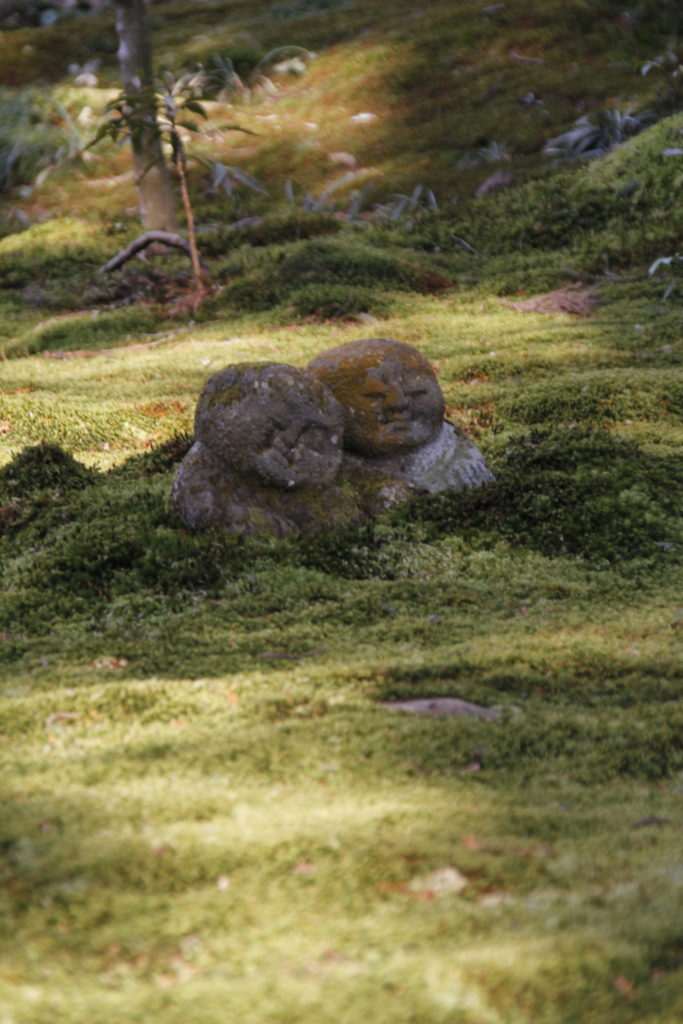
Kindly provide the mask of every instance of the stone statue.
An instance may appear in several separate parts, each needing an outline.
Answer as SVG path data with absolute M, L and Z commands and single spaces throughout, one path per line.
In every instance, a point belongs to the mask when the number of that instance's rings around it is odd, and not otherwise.
M 340 407 L 327 388 L 304 371 L 288 365 L 244 363 L 229 366 L 210 378 L 200 395 L 195 416 L 195 442 L 180 467 L 171 492 L 171 503 L 191 529 L 200 530 L 215 527 L 246 535 L 262 533 L 285 537 L 346 525 L 360 516 L 348 486 L 336 483 L 342 463 L 342 439 L 343 419 Z
M 323 353 L 309 364 L 309 372 L 328 387 L 340 404 L 344 415 L 344 446 L 347 451 L 348 470 L 357 476 L 366 473 L 404 482 L 416 489 L 434 492 L 449 489 L 471 488 L 494 479 L 481 454 L 461 429 L 444 420 L 444 399 L 435 374 L 427 359 L 415 347 L 390 339 L 377 338 L 352 341 Z
M 171 504 L 191 530 L 217 528 L 243 535 L 265 534 L 283 538 L 332 530 L 366 522 L 380 511 L 423 492 L 475 487 L 493 478 L 478 450 L 460 429 L 444 420 L 444 398 L 431 365 L 416 348 L 390 339 L 357 340 L 325 352 L 311 363 L 307 371 L 280 363 L 245 363 L 229 366 L 211 377 L 200 394 L 195 415 L 195 442 L 181 464 L 171 492 Z

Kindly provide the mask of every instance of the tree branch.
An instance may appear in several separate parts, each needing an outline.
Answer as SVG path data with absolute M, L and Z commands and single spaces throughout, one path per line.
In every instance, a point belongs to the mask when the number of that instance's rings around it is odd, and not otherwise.
M 101 268 L 101 273 L 108 273 L 118 268 L 142 250 L 154 243 L 160 243 L 164 245 L 180 249 L 191 257 L 190 247 L 186 239 L 175 233 L 157 230 L 151 230 L 139 236 L 110 260 L 106 265 Z

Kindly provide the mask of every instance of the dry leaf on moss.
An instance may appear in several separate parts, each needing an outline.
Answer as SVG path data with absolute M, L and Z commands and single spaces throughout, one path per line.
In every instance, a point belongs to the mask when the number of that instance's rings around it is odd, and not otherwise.
M 122 670 L 128 666 L 128 659 L 121 657 L 105 656 L 93 662 L 93 666 L 97 669 L 117 670 L 118 671 Z

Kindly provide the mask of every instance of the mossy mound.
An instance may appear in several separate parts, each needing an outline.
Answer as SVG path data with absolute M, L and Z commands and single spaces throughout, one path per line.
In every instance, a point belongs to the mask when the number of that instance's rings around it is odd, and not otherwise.
M 502 400 L 497 409 L 502 420 L 526 424 L 598 426 L 604 424 L 643 419 L 654 421 L 666 419 L 676 422 L 683 421 L 683 382 L 666 369 L 630 370 L 613 369 L 577 374 L 571 381 L 553 381 L 532 385 Z
M 21 335 L 8 345 L 5 351 L 8 356 L 28 355 L 46 351 L 96 350 L 127 343 L 130 338 L 154 332 L 159 326 L 160 319 L 158 311 L 146 306 L 136 306 L 122 309 L 102 312 L 96 309 L 90 312 L 54 317 Z
M 346 234 L 342 237 L 307 240 L 263 253 L 241 250 L 219 270 L 220 277 L 229 281 L 217 297 L 203 305 L 201 316 L 225 307 L 259 311 L 289 303 L 302 315 L 333 315 L 338 315 L 340 310 L 382 312 L 385 291 L 430 293 L 454 284 L 430 255 L 396 247 L 388 249 Z
M 110 254 L 111 245 L 98 224 L 75 217 L 55 217 L 42 223 L 36 224 L 23 231 L 9 235 L 0 240 L 0 289 L 38 288 L 33 299 L 36 304 L 42 304 L 54 293 L 69 292 L 72 304 L 83 300 L 84 280 L 90 282 L 97 269 L 104 264 Z M 54 294 L 58 302 L 63 296 Z
M 428 523 L 430 536 L 462 530 L 488 544 L 495 537 L 505 537 L 519 545 L 533 548 L 549 556 L 570 555 L 616 564 L 627 559 L 679 558 L 683 539 L 678 516 L 683 496 L 683 460 L 679 456 L 657 457 L 646 454 L 630 442 L 604 432 L 567 428 L 534 432 L 511 440 L 502 459 L 495 466 L 496 482 L 471 492 L 439 495 L 420 500 L 407 514 L 411 520 Z
M 42 444 L 25 448 L 9 463 L 0 469 L 0 498 L 5 501 L 22 500 L 47 490 L 54 491 L 63 494 L 89 486 L 97 475 L 75 459 L 58 445 L 50 444 Z
M 94 54 L 113 62 L 116 50 L 116 45 L 112 14 L 98 10 L 96 17 L 68 11 L 59 12 L 64 15 L 51 24 L 21 27 L 2 32 L 0 36 L 0 80 L 7 86 L 19 86 L 34 83 L 38 80 L 53 82 L 65 77 L 71 63 L 84 64 L 91 60 Z M 57 13 L 54 8 L 44 5 L 47 10 Z
M 414 544 L 461 534 L 480 547 L 504 541 L 551 556 L 572 555 L 590 563 L 676 560 L 683 544 L 678 515 L 683 494 L 683 461 L 678 457 L 650 457 L 628 442 L 601 431 L 559 430 L 527 434 L 514 440 L 496 466 L 497 481 L 475 490 L 422 497 L 364 527 L 332 531 L 327 535 L 293 542 L 254 541 L 212 532 L 191 536 L 166 505 L 174 467 L 189 443 L 183 437 L 106 475 L 92 473 L 53 446 L 29 449 L 3 470 L 0 483 L 6 501 L 13 501 L 21 490 L 21 515 L 6 518 L 4 529 L 7 552 L 5 584 L 14 589 L 106 596 L 131 593 L 141 588 L 169 595 L 222 586 L 227 578 L 240 578 L 253 564 L 302 566 L 346 579 L 393 579 L 404 574 Z M 41 496 L 47 487 L 55 492 L 47 502 Z
M 391 299 L 387 296 L 379 294 L 371 288 L 360 285 L 349 286 L 326 283 L 314 283 L 293 291 L 288 298 L 294 311 L 299 317 L 321 320 L 352 319 L 361 313 L 372 314 L 379 317 L 389 314 L 393 305 Z
M 458 217 L 457 230 L 472 246 L 486 254 L 565 250 L 567 264 L 573 260 L 585 269 L 603 269 L 606 262 L 620 267 L 664 255 L 683 238 L 683 215 L 675 199 L 683 180 L 683 157 L 679 155 L 664 156 L 664 150 L 682 148 L 683 113 L 666 118 L 621 145 L 604 157 L 576 168 L 532 181 L 515 189 L 493 194 L 467 204 Z
M 205 257 L 218 257 L 243 245 L 261 247 L 299 241 L 320 236 L 331 236 L 342 230 L 343 225 L 341 221 L 330 214 L 299 212 L 294 214 L 286 212 L 263 217 L 247 218 L 252 223 L 208 230 L 201 235 L 200 242 L 201 251 Z M 206 208 L 207 217 L 216 217 L 216 206 Z M 201 206 L 197 210 L 201 214 Z
M 190 536 L 167 510 L 166 500 L 171 481 L 169 474 L 160 474 L 151 478 L 96 477 L 90 487 L 69 499 L 35 507 L 18 523 L 9 523 L 5 533 L 14 555 L 7 561 L 4 582 L 11 589 L 30 590 L 85 597 L 102 597 L 148 589 L 171 594 L 180 589 L 202 589 L 230 573 L 230 565 L 244 567 L 243 554 L 235 538 L 206 536 L 198 540 Z

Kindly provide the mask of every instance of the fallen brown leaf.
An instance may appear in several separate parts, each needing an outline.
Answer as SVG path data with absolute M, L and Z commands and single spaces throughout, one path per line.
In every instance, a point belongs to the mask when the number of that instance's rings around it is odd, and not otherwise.
M 618 975 L 613 980 L 613 988 L 631 1002 L 634 1000 L 636 996 L 632 982 L 623 975 Z
M 98 659 L 91 664 L 97 669 L 122 670 L 128 666 L 128 659 L 109 656 L 105 656 L 105 657 Z
M 496 846 L 481 842 L 474 835 L 467 835 L 461 841 L 461 845 L 467 849 L 476 851 L 497 852 L 503 852 L 502 847 Z
M 423 891 L 415 891 L 411 890 L 408 882 L 390 881 L 380 883 L 379 887 L 379 891 L 383 893 L 393 893 L 405 895 L 423 901 L 431 901 L 434 897 L 433 892 Z
M 230 688 L 230 689 L 218 691 L 224 698 L 230 707 L 234 707 L 238 706 L 239 702 L 239 698 L 235 688 Z
M 308 861 L 303 861 L 294 866 L 293 873 L 299 875 L 311 875 L 316 873 L 317 869 L 316 865 L 312 862 Z
M 68 722 L 77 720 L 80 716 L 79 713 L 73 712 L 53 712 L 45 719 L 45 727 L 47 728 L 59 722 Z

